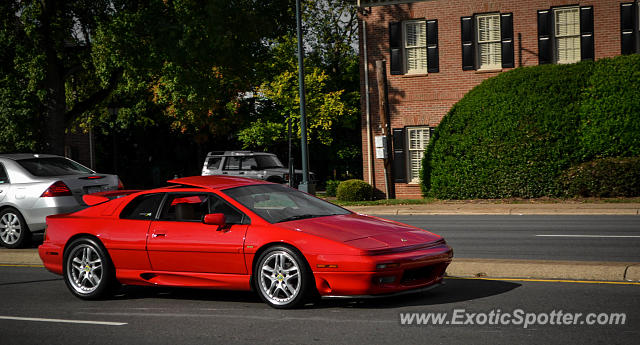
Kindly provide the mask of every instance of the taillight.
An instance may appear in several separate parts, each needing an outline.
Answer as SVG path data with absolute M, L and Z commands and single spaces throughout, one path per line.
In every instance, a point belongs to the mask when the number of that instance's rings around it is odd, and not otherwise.
M 54 183 L 40 196 L 43 197 L 51 197 L 68 196 L 72 196 L 71 190 L 69 188 L 65 183 L 61 181 L 58 181 Z
M 123 182 L 122 182 L 120 178 L 118 178 L 118 185 L 117 189 L 119 190 L 123 190 L 124 188 Z

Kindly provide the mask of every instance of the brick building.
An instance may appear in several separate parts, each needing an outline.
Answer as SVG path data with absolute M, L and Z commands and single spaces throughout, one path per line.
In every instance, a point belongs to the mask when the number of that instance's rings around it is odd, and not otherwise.
M 386 60 L 387 108 L 391 149 L 387 151 L 392 159 L 388 170 L 391 180 L 388 190 L 398 198 L 419 198 L 421 194 L 419 182 L 422 155 L 434 127 L 438 125 L 449 109 L 469 91 L 485 79 L 516 67 L 552 63 L 568 63 L 639 52 L 640 46 L 639 18 L 640 11 L 637 0 L 488 0 L 438 0 L 404 1 L 360 0 L 359 4 L 363 169 L 364 179 L 381 191 L 386 192 L 384 161 L 376 157 L 375 137 L 385 134 L 381 124 L 379 95 L 376 61 Z

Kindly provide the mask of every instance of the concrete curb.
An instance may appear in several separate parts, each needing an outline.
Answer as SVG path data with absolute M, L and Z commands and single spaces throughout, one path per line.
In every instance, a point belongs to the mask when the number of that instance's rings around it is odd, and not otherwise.
M 561 261 L 539 260 L 477 259 L 454 258 L 447 271 L 448 276 L 464 277 L 508 278 L 531 279 L 559 279 L 582 280 L 615 281 L 640 281 L 640 263 L 610 262 Z M 34 265 L 38 266 L 42 264 L 36 249 L 0 249 L 0 265 Z
M 446 273 L 451 276 L 464 277 L 518 278 L 523 279 L 557 279 L 611 281 L 640 281 L 640 263 L 616 262 L 563 261 L 541 260 L 472 259 L 462 258 L 454 258 Z
M 386 215 L 640 215 L 640 203 L 602 204 L 592 204 L 566 203 L 556 204 L 552 203 L 548 204 L 504 204 L 448 202 L 446 203 L 440 203 L 417 205 L 366 206 L 351 206 L 346 208 L 354 212 L 367 214 Z

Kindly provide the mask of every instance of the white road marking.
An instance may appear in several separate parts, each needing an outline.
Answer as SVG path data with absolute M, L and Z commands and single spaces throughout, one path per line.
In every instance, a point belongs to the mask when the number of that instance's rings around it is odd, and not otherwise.
M 0 316 L 0 319 L 8 320 L 27 321 L 44 322 L 63 323 L 84 324 L 101 325 L 114 326 L 118 326 L 127 325 L 127 323 L 119 322 L 96 321 L 80 320 L 59 319 L 41 318 L 18 317 L 14 316 Z
M 534 236 L 539 237 L 565 237 L 586 238 L 640 238 L 640 235 L 577 235 L 561 234 L 553 235 L 555 234 L 547 235 L 541 235 L 539 234 Z

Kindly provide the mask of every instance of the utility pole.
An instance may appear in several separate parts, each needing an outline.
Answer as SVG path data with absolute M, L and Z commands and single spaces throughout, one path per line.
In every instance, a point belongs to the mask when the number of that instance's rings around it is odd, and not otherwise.
M 296 0 L 297 39 L 299 79 L 300 116 L 301 138 L 302 168 L 302 181 L 297 189 L 310 194 L 315 194 L 315 185 L 309 181 L 308 152 L 307 142 L 306 123 L 305 98 L 304 71 L 304 55 L 301 18 L 301 0 Z
M 386 64 L 385 60 L 376 61 L 376 74 L 378 94 L 380 125 L 383 137 L 386 142 L 385 149 L 385 157 L 383 161 L 385 180 L 385 193 L 387 199 L 395 199 L 395 190 L 391 173 L 391 163 L 392 155 L 390 151 L 392 140 L 389 119 L 388 94 L 388 90 L 386 74 Z

